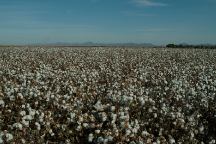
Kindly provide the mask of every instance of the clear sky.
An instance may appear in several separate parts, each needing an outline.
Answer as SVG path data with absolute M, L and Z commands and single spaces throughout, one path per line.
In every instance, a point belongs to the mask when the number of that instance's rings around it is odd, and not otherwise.
M 174 43 L 182 43 L 184 42 L 193 44 L 206 43 L 216 44 L 216 0 L 0 0 L 0 44 L 19 44 L 42 43 L 67 42 L 94 42 L 111 43 L 126 42 L 149 43 L 159 44 Z

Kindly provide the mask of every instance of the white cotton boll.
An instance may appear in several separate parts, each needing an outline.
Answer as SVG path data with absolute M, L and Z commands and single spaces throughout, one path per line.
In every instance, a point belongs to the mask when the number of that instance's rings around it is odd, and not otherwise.
M 192 131 L 190 134 L 190 139 L 193 139 L 194 137 L 194 133 Z
M 150 134 L 146 131 L 142 131 L 142 136 L 148 136 Z
M 204 129 L 204 126 L 203 125 L 199 127 L 199 132 L 202 133 L 203 133 Z
M 136 134 L 138 131 L 138 129 L 137 128 L 133 128 L 132 131 L 132 132 Z
M 43 118 L 44 117 L 44 113 L 42 111 L 40 117 Z
M 145 101 L 143 97 L 140 97 L 139 100 L 141 105 L 144 105 L 145 103 Z
M 47 124 L 45 125 L 50 126 L 50 122 L 49 121 L 45 123 Z M 63 128 L 63 125 L 62 126 Z
M 150 113 L 154 112 L 153 111 L 152 108 L 149 108 L 148 111 Z
M 214 139 L 210 141 L 209 144 L 215 144 L 216 142 Z
M 13 139 L 13 135 L 9 133 L 7 133 L 6 136 L 6 140 L 9 141 Z
M 18 92 L 19 89 L 18 88 L 14 88 L 15 92 Z
M 26 142 L 26 140 L 22 138 L 21 140 L 23 144 L 27 143 Z
M 40 130 L 41 128 L 40 124 L 37 122 L 35 122 L 36 127 L 37 125 L 37 130 Z
M 112 122 L 110 123 L 115 123 L 117 116 L 117 114 L 112 114 L 114 113 L 111 114 Z
M 73 119 L 75 118 L 76 114 L 72 112 L 70 114 L 70 118 Z
M 104 142 L 104 138 L 102 137 L 98 137 L 97 142 L 99 143 L 103 143 Z
M 36 110 L 31 109 L 29 112 L 30 117 L 31 116 L 34 116 L 36 112 L 34 111 Z
M 101 118 L 103 122 L 107 120 L 107 116 L 105 112 L 104 111 L 101 115 Z
M 20 129 L 18 130 L 22 130 L 23 127 L 21 123 L 14 123 L 13 126 L 14 127 Z
M 171 138 L 170 137 L 169 142 L 170 144 L 174 144 L 175 143 L 175 139 Z
M 111 106 L 111 111 L 114 112 L 115 110 L 115 106 Z
M 21 111 L 20 114 L 21 116 L 25 116 L 26 114 L 26 112 L 25 111 Z
M 39 102 L 37 101 L 36 100 L 35 105 L 38 105 Z
M 78 125 L 76 129 L 77 131 L 81 131 L 82 128 L 81 125 Z
M 89 134 L 88 138 L 88 142 L 92 142 L 94 138 L 94 136 L 91 132 L 91 134 Z
M 95 130 L 95 133 L 98 134 L 100 133 L 100 130 Z
M 131 130 L 127 129 L 125 133 L 126 135 L 127 136 L 131 134 Z
M 103 107 L 100 100 L 98 100 L 96 104 L 95 103 L 94 108 L 98 111 L 102 111 L 103 109 Z
M 127 99 L 131 102 L 133 101 L 133 97 L 131 96 L 130 95 Z
M 136 142 L 132 141 L 128 144 L 136 144 Z
M 29 121 L 25 121 L 23 118 L 22 123 L 23 124 L 28 127 L 29 125 Z
M 39 122 L 43 122 L 44 121 L 43 118 L 39 118 Z
M 4 107 L 5 106 L 5 102 L 2 100 L 0 100 L 0 106 Z
M 175 113 L 171 113 L 171 117 L 174 119 L 177 117 L 173 114 Z
M 4 142 L 1 136 L 0 137 L 0 144 L 4 144 L 2 143 Z
M 22 118 L 25 120 L 32 120 L 34 118 L 30 115 L 26 115 Z
M 18 93 L 17 96 L 21 99 L 23 99 L 23 97 L 22 93 Z
M 112 136 L 108 136 L 107 138 L 109 142 L 113 141 L 113 137 Z
M 52 130 L 51 128 L 49 131 L 49 132 L 51 136 L 54 136 L 55 135 Z
M 124 116 L 124 112 L 120 112 L 119 114 L 120 116 Z
M 124 110 L 127 111 L 129 110 L 129 107 L 125 107 Z
M 28 102 L 26 105 L 27 108 L 30 108 L 30 104 Z
M 109 140 L 105 138 L 103 142 L 105 144 L 109 142 Z
M 81 123 L 82 123 L 84 119 L 83 118 L 82 116 L 79 116 L 79 120 L 77 120 Z
M 165 91 L 168 91 L 169 89 L 169 87 L 165 87 Z
M 31 96 L 35 95 L 34 94 L 32 91 L 28 94 Z
M 55 96 L 53 95 L 50 96 L 53 100 Z
M 86 128 L 88 127 L 88 123 L 83 123 L 83 127 Z

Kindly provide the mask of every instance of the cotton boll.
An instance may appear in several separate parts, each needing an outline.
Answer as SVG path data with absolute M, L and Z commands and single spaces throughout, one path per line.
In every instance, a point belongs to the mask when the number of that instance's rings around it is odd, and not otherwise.
M 100 132 L 99 128 L 98 130 L 95 130 L 96 135 L 97 134 L 101 133 Z
M 91 132 L 91 134 L 89 134 L 88 138 L 88 142 L 92 142 L 94 138 L 94 136 Z
M 209 144 L 215 144 L 216 143 L 216 139 L 215 141 L 214 139 L 210 141 Z
M 23 127 L 21 123 L 14 123 L 13 126 L 14 127 L 20 129 L 18 130 L 22 130 Z
M 49 131 L 49 132 L 51 136 L 54 136 L 55 135 L 52 130 L 51 128 Z
M 96 104 L 95 103 L 94 108 L 98 111 L 102 111 L 103 109 L 103 105 L 102 105 L 100 100 L 98 100 Z
M 109 142 L 112 142 L 113 141 L 113 137 L 112 136 L 108 136 L 108 138 L 107 138 Z
M 82 123 L 84 119 L 83 119 L 82 115 L 81 117 L 80 115 L 78 120 L 81 124 Z
M 56 97 L 53 95 L 49 96 L 53 99 Z
M 115 110 L 115 106 L 111 106 L 111 108 L 110 108 L 113 113 Z
M 29 111 L 29 115 L 32 116 L 34 116 L 36 112 L 35 110 L 31 109 Z
M 41 128 L 40 124 L 37 122 L 35 122 L 36 127 L 37 125 L 37 130 L 40 130 Z
M 11 141 L 13 139 L 13 135 L 9 133 L 7 133 L 6 136 L 6 141 Z
M 78 125 L 76 129 L 77 131 L 81 131 L 82 128 L 81 125 Z
M 150 134 L 146 131 L 142 131 L 142 136 L 148 136 Z
M 127 129 L 125 133 L 126 135 L 127 136 L 131 134 L 131 130 Z
M 128 144 L 136 144 L 136 142 L 132 141 Z
M 89 134 L 88 138 L 88 142 L 92 142 L 94 138 L 94 136 L 91 132 L 91 134 Z
M 29 121 L 33 119 L 34 118 L 30 115 L 25 115 L 22 119 L 26 120 L 30 120 Z
M 23 124 L 28 127 L 29 125 L 29 121 L 24 120 L 23 118 L 22 120 L 22 124 Z
M 103 143 L 104 142 L 104 138 L 102 137 L 98 137 L 97 142 L 99 143 Z
M 140 97 L 139 100 L 141 105 L 144 105 L 145 103 L 145 101 L 143 97 Z
M 172 144 L 176 143 L 175 142 L 175 138 L 174 140 L 171 136 L 169 139 L 169 143 Z
M 0 144 L 4 144 L 2 143 L 4 142 L 1 136 L 0 137 Z
M 22 93 L 18 93 L 17 96 L 21 99 L 23 99 L 23 97 Z
M 4 107 L 5 106 L 5 102 L 2 100 L 0 100 L 0 106 Z
M 86 128 L 89 126 L 88 123 L 83 123 L 83 127 Z
M 102 113 L 101 114 L 101 119 L 103 122 L 107 120 L 107 116 L 105 112 L 104 112 Z
M 138 128 L 133 128 L 132 131 L 135 135 L 138 131 Z
M 202 133 L 203 133 L 204 129 L 204 126 L 202 124 L 199 128 L 199 132 Z

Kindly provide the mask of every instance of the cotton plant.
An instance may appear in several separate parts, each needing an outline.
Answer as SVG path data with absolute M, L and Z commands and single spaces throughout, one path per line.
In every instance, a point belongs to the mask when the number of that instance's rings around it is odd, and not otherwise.
M 210 56 L 208 50 L 172 49 L 116 48 L 105 48 L 101 47 L 85 48 L 74 48 L 66 47 L 62 48 L 54 47 L 47 48 L 39 47 L 12 47 L 14 48 L 0 48 L 0 143 L 31 143 L 30 136 L 34 141 L 34 143 L 104 143 L 136 143 L 140 144 L 145 143 L 152 143 L 156 144 L 163 143 L 215 143 L 216 135 L 215 114 L 216 70 L 215 66 L 216 56 L 216 51 L 212 49 Z M 2 57 L 3 53 L 9 57 Z

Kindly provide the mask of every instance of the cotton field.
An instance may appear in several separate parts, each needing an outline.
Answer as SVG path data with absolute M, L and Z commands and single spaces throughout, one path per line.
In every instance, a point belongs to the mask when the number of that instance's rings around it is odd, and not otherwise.
M 12 143 L 23 144 L 48 143 L 75 144 L 79 143 L 106 144 L 119 143 L 140 144 L 203 144 L 207 143 L 212 144 L 216 144 L 216 50 L 194 49 L 138 48 L 113 48 L 93 47 L 89 48 L 55 47 L 2 47 L 0 50 L 0 143 Z

